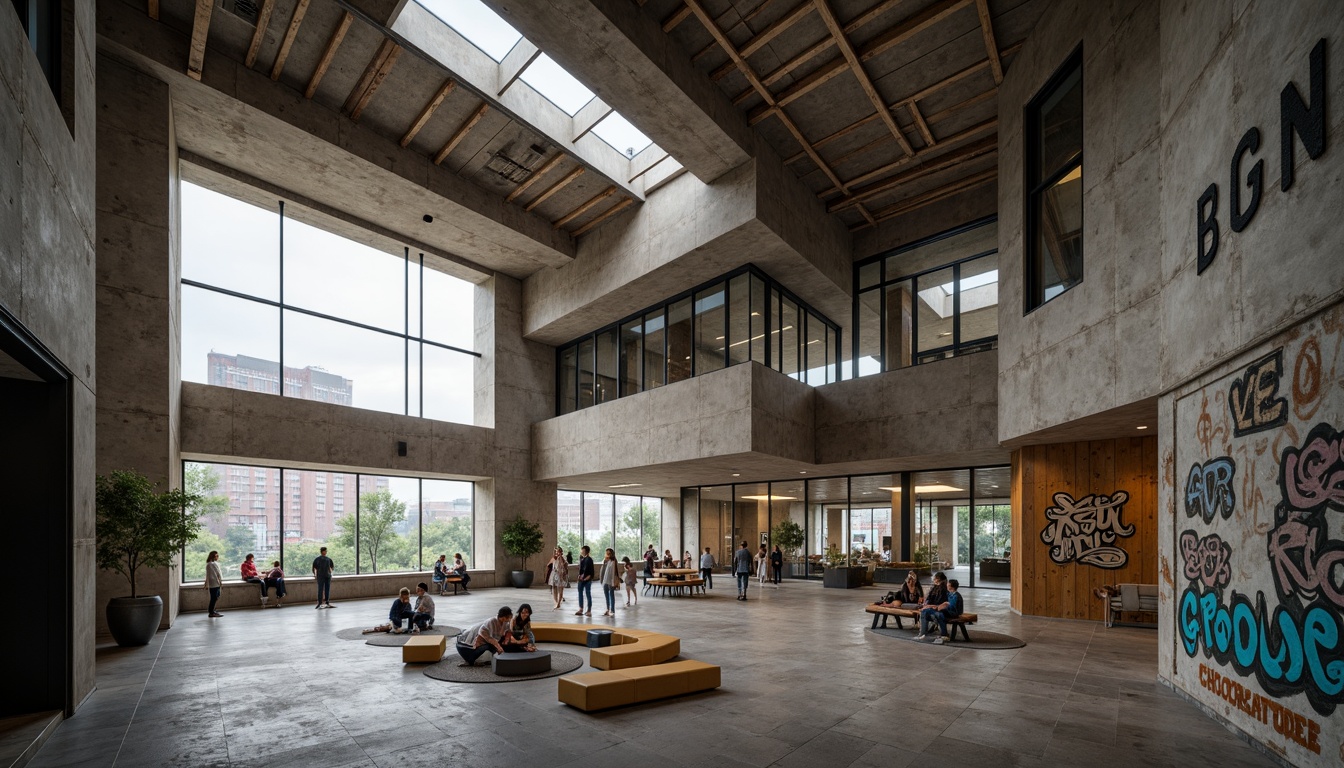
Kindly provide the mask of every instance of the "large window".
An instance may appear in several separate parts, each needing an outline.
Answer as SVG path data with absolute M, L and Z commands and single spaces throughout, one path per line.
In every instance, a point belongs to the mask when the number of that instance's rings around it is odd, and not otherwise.
M 474 333 L 473 284 L 427 267 L 424 254 L 387 253 L 286 216 L 283 203 L 266 210 L 190 183 L 182 183 L 182 376 L 184 380 L 388 412 L 471 424 L 474 416 Z
M 749 265 L 562 346 L 557 353 L 557 411 L 561 414 L 754 360 L 806 383 L 820 385 L 840 380 L 840 328 L 754 267 Z
M 662 542 L 662 498 L 654 497 L 557 490 L 557 544 L 578 561 L 580 546 L 589 545 L 595 559 L 600 561 L 606 547 L 614 548 L 618 559 L 628 557 L 642 569 L 642 552 L 650 543 L 658 548 Z M 665 545 L 669 549 L 676 549 L 676 541 Z
M 997 344 L 998 276 L 997 222 L 989 218 L 857 263 L 855 273 L 853 376 L 864 376 L 969 353 L 993 349 Z M 811 334 L 807 345 L 816 345 Z
M 1025 284 L 1025 311 L 1030 311 L 1079 283 L 1083 277 L 1083 131 L 1082 52 L 1079 48 L 1027 106 L 1026 172 L 1027 200 Z
M 248 552 L 263 566 L 279 560 L 289 577 L 311 576 L 311 563 L 324 545 L 336 565 L 336 574 L 426 571 L 439 555 L 461 553 L 472 566 L 474 488 L 471 482 L 379 475 L 184 461 L 185 489 L 203 496 L 203 502 L 187 514 L 197 514 L 205 526 L 201 535 L 184 549 L 183 581 L 203 581 L 206 555 L 212 550 L 220 551 L 222 571 L 226 579 L 240 578 L 239 567 Z

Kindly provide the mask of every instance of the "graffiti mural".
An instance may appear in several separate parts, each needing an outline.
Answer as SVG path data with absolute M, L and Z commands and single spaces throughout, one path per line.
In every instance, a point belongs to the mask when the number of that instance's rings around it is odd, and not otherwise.
M 1175 612 L 1176 676 L 1186 691 L 1297 765 L 1337 765 L 1344 750 L 1344 606 L 1344 307 L 1338 307 L 1266 344 L 1256 358 L 1219 379 L 1178 394 L 1175 404 L 1175 465 L 1189 470 L 1177 479 L 1171 502 L 1179 520 L 1170 534 L 1173 566 L 1182 568 L 1169 603 Z
M 1126 491 L 1120 490 L 1111 495 L 1093 494 L 1075 500 L 1067 492 L 1053 494 L 1054 505 L 1045 510 L 1047 525 L 1040 535 L 1043 542 L 1050 546 L 1049 557 L 1057 564 L 1077 562 L 1107 569 L 1119 569 L 1129 561 L 1127 552 L 1113 544 L 1120 538 L 1132 536 L 1135 530 L 1133 526 L 1124 524 L 1122 518 L 1123 509 L 1130 496 Z

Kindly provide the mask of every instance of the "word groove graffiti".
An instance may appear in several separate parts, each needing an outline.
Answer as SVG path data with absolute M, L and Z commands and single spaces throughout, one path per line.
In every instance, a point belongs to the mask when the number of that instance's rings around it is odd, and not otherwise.
M 1200 516 L 1207 522 L 1211 522 L 1220 512 L 1223 519 L 1230 518 L 1234 509 L 1236 501 L 1235 491 L 1232 484 L 1236 469 L 1235 462 L 1229 457 L 1218 457 L 1202 464 L 1195 463 L 1191 468 L 1186 485 L 1185 509 L 1188 517 Z
M 1232 381 L 1229 390 L 1228 403 L 1233 419 L 1235 437 L 1239 437 L 1282 426 L 1287 422 L 1289 410 L 1287 400 L 1277 395 L 1283 367 L 1282 363 L 1283 349 L 1279 348 L 1270 354 L 1250 364 L 1245 370 L 1242 377 Z
M 1061 565 L 1076 562 L 1107 569 L 1119 569 L 1128 562 L 1128 552 L 1113 545 L 1119 538 L 1133 536 L 1135 527 L 1125 525 L 1122 519 L 1123 509 L 1130 496 L 1126 491 L 1118 490 L 1113 495 L 1092 494 L 1076 500 L 1065 492 L 1056 493 L 1052 496 L 1055 505 L 1045 509 L 1045 515 L 1049 522 L 1040 535 L 1042 541 L 1050 546 L 1049 555 L 1053 562 Z
M 1184 563 L 1184 574 L 1188 580 L 1201 582 L 1208 589 L 1221 589 L 1227 585 L 1231 577 L 1231 547 L 1216 534 L 1201 537 L 1193 530 L 1185 530 L 1180 537 L 1180 547 Z

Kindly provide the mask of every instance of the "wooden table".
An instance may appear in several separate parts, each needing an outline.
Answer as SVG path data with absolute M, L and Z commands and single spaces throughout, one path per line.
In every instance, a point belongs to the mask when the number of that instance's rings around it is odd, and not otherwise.
M 654 570 L 654 575 L 660 577 L 665 577 L 674 580 L 684 580 L 687 576 L 696 575 L 700 573 L 699 569 L 687 568 L 664 568 Z

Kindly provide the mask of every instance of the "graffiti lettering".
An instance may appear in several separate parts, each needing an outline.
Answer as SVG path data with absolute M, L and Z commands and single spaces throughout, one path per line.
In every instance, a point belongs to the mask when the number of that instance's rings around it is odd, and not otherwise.
M 1200 516 L 1209 523 L 1220 513 L 1224 519 L 1230 518 L 1235 506 L 1236 496 L 1232 483 L 1236 468 L 1235 463 L 1231 457 L 1219 457 L 1204 463 L 1192 465 L 1187 481 L 1185 506 L 1187 517 Z
M 1202 663 L 1199 668 L 1199 681 L 1202 686 L 1246 714 L 1264 724 L 1271 724 L 1279 734 L 1313 752 L 1319 754 L 1320 723 L 1284 707 L 1276 702 L 1250 690 L 1240 683 L 1219 673 Z
M 1234 425 L 1234 436 L 1239 437 L 1280 426 L 1288 421 L 1288 404 L 1286 399 L 1277 396 L 1282 370 L 1282 358 L 1283 348 L 1279 348 L 1272 353 L 1250 364 L 1245 370 L 1241 378 L 1233 380 L 1229 388 L 1228 402 Z
M 1327 507 L 1344 512 L 1344 439 L 1344 435 L 1327 423 L 1319 423 L 1309 432 L 1302 448 L 1287 447 L 1283 451 L 1281 461 L 1280 486 L 1285 503 L 1309 515 L 1323 511 Z
M 1337 612 L 1315 605 L 1303 610 L 1290 602 L 1268 609 L 1263 591 L 1258 592 L 1254 604 L 1244 595 L 1232 591 L 1230 605 L 1223 605 L 1217 592 L 1199 593 L 1193 585 L 1184 590 L 1178 602 L 1178 631 L 1185 653 L 1193 659 L 1202 647 L 1205 657 L 1231 666 L 1242 675 L 1254 674 L 1261 687 L 1271 696 L 1279 698 L 1303 692 L 1314 711 L 1329 717 L 1344 699 L 1344 626 Z
M 1280 523 L 1269 533 L 1267 546 L 1278 593 L 1282 599 L 1288 600 L 1296 594 L 1308 602 L 1321 598 L 1344 609 L 1344 592 L 1333 578 L 1336 566 L 1344 567 L 1344 544 L 1329 539 L 1324 525 L 1316 521 L 1306 522 L 1294 512 L 1287 512 L 1281 508 L 1277 514 Z
M 1228 584 L 1231 574 L 1230 566 L 1231 548 L 1216 534 L 1211 534 L 1202 538 L 1193 530 L 1187 530 L 1180 535 L 1180 546 L 1185 563 L 1184 573 L 1188 580 L 1201 582 L 1209 589 L 1221 589 Z
M 1305 420 L 1313 417 L 1320 405 L 1319 397 L 1322 380 L 1322 359 L 1319 344 L 1315 338 L 1308 338 L 1302 343 L 1295 360 L 1292 390 L 1294 412 L 1301 419 Z
M 1075 500 L 1065 491 L 1053 495 L 1055 505 L 1046 509 L 1045 514 L 1049 522 L 1040 535 L 1043 542 L 1051 546 L 1049 553 L 1054 563 L 1063 564 L 1075 561 L 1102 568 L 1113 569 L 1123 567 L 1129 558 L 1125 550 L 1112 546 L 1118 537 L 1133 536 L 1134 527 L 1124 525 L 1122 518 L 1123 508 L 1130 495 L 1121 489 L 1110 496 L 1098 494 Z

